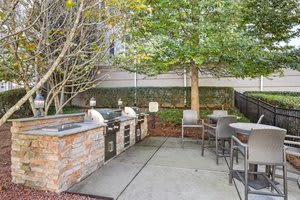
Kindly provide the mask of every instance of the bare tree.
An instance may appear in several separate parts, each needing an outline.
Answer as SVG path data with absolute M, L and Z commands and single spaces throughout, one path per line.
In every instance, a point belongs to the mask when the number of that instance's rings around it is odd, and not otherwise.
M 102 7 L 98 0 L 88 0 L 68 1 L 68 4 L 59 0 L 45 0 L 35 1 L 17 0 L 15 1 L 7 1 L 14 10 L 20 9 L 22 14 L 14 17 L 8 12 L 0 23 L 4 27 L 6 27 L 6 31 L 1 30 L 0 46 L 6 49 L 10 48 L 6 55 L 1 57 L 3 61 L 14 53 L 14 59 L 11 63 L 13 64 L 18 63 L 16 73 L 23 71 L 29 86 L 32 87 L 23 98 L 18 101 L 16 105 L 9 109 L 7 113 L 0 119 L 0 126 L 29 99 L 47 83 L 50 87 L 49 93 L 46 99 L 47 111 L 54 100 L 56 107 L 56 112 L 60 113 L 63 107 L 77 94 L 93 86 L 105 77 L 105 75 L 100 76 L 95 64 L 101 62 L 105 57 L 107 50 L 109 40 L 107 34 L 108 30 L 115 26 L 117 15 L 109 10 Z M 0 12 L 4 9 L 5 5 L 1 4 Z M 114 6 L 113 2 L 110 6 Z

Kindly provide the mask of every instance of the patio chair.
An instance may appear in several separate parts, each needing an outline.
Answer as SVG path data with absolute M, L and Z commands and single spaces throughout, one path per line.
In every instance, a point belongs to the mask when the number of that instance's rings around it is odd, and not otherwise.
M 236 163 L 238 163 L 238 155 L 240 151 L 243 155 L 244 153 L 244 149 L 241 147 L 240 146 L 238 151 L 236 151 Z M 262 118 L 263 120 L 264 115 L 262 114 L 259 118 L 257 122 L 257 124 L 261 124 Z
M 203 124 L 204 124 L 203 120 L 199 120 L 197 111 L 193 110 L 185 110 L 183 111 L 182 126 L 182 136 L 181 140 L 182 146 L 183 147 L 185 139 L 184 135 L 185 131 L 185 128 L 202 128 L 202 149 L 204 148 L 203 145 L 204 133 Z M 203 154 L 203 149 L 202 151 L 202 156 Z M 200 130 L 199 131 L 200 133 Z
M 236 122 L 237 118 L 238 117 L 234 116 L 226 115 L 228 116 L 223 116 L 219 118 L 218 117 L 217 123 L 216 125 L 208 124 L 204 124 L 205 130 L 209 137 L 209 142 L 213 141 L 212 140 L 211 137 L 214 139 L 215 143 L 216 163 L 217 165 L 219 162 L 219 157 L 229 157 L 229 152 L 228 150 L 227 156 L 225 153 L 226 149 L 226 145 L 225 142 L 228 141 L 230 146 L 230 142 L 231 136 L 235 134 L 235 131 L 228 125 Z M 219 150 L 223 150 L 220 153 Z M 227 148 L 229 150 L 231 148 Z
M 295 156 L 300 157 L 300 136 L 288 135 L 286 135 L 284 142 L 284 143 L 286 146 L 287 147 L 286 152 L 287 155 L 291 155 Z M 288 177 L 289 180 L 296 181 L 300 189 L 300 174 L 299 171 L 292 170 L 288 170 L 288 172 L 299 176 L 299 178 L 295 179 L 295 178 Z
M 260 124 L 264 116 L 263 113 L 259 118 L 257 122 L 257 124 Z
M 248 144 L 242 143 L 239 139 L 232 135 L 231 144 L 230 170 L 229 181 L 231 185 L 234 173 L 243 183 L 245 187 L 244 193 L 245 195 L 245 200 L 248 200 L 248 195 L 251 194 L 266 195 L 273 196 L 282 197 L 287 200 L 287 177 L 286 154 L 284 144 L 284 139 L 286 134 L 286 130 L 270 129 L 253 129 L 249 136 Z M 251 174 L 256 176 L 261 174 L 267 181 L 269 186 L 271 186 L 271 191 L 269 192 L 254 190 L 250 190 L 249 183 L 249 175 Z M 233 161 L 234 151 L 241 145 L 244 149 L 244 153 L 245 157 L 244 162 L 244 171 L 238 170 L 233 170 Z M 283 171 L 283 192 L 276 186 L 274 182 L 275 176 L 275 166 L 281 166 Z M 262 172 L 258 172 L 256 166 L 252 172 L 248 170 L 249 165 L 255 166 L 260 165 L 271 166 L 272 171 Z M 273 193 L 274 188 L 277 193 Z

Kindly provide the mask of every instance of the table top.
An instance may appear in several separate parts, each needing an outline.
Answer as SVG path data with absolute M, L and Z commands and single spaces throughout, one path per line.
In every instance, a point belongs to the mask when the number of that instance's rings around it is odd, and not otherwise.
M 250 133 L 252 129 L 271 129 L 284 130 L 281 128 L 269 125 L 253 123 L 232 123 L 228 125 L 233 128 L 238 132 L 244 134 L 248 134 Z
M 236 115 L 223 115 L 217 114 L 219 115 L 214 114 L 210 114 L 206 116 L 209 117 L 207 118 L 214 120 L 218 120 L 218 118 L 226 116 L 234 116 Z M 240 119 L 240 117 L 236 116 L 238 118 L 236 119 Z

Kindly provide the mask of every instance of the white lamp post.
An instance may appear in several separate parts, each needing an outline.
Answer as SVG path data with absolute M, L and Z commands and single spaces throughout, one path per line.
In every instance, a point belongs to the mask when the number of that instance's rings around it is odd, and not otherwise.
M 34 100 L 34 106 L 37 112 L 36 111 L 36 116 L 34 117 L 43 117 L 43 110 L 45 102 L 44 97 L 40 94 L 36 95 L 36 96 Z
M 90 100 L 90 106 L 93 110 L 95 106 L 96 108 L 96 100 L 93 96 Z
M 119 109 L 122 109 L 123 102 L 121 98 L 120 99 L 119 97 L 118 102 Z

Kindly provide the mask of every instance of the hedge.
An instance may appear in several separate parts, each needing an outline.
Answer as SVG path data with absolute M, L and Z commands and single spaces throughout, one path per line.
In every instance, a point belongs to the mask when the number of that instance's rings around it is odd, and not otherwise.
M 294 108 L 299 109 L 300 107 L 300 93 L 298 92 L 246 92 L 247 95 L 258 98 L 271 104 L 275 106 L 286 108 Z
M 159 118 L 160 116 L 160 123 L 165 124 L 177 125 L 181 125 L 181 121 L 183 114 L 183 110 L 181 109 L 166 109 L 158 112 Z M 230 115 L 234 115 L 239 116 L 238 122 L 250 122 L 246 117 L 237 110 L 233 108 L 228 110 Z M 214 111 L 210 109 L 201 109 L 199 114 L 201 119 L 208 119 L 207 115 L 211 114 Z
M 117 101 L 120 97 L 123 101 L 123 105 L 132 106 L 136 103 L 136 106 L 141 107 L 148 107 L 149 102 L 154 101 L 159 103 L 160 107 L 169 108 L 179 108 L 190 107 L 191 103 L 190 101 L 191 97 L 191 89 L 187 87 L 141 87 L 137 88 L 131 87 L 126 87 L 122 88 L 94 88 L 81 94 L 76 98 L 81 98 L 80 101 L 85 105 L 78 105 L 81 106 L 88 106 L 89 99 L 92 97 L 95 97 L 97 101 L 97 107 L 106 107 L 113 108 L 117 107 Z M 234 92 L 233 88 L 227 87 L 199 87 L 200 105 L 201 107 L 212 108 L 221 108 L 223 104 L 224 108 L 231 108 L 233 104 L 233 98 Z
M 25 96 L 26 92 L 24 89 L 13 89 L 15 90 L 3 91 L 5 92 L 0 92 L 0 116 L 3 116 L 6 112 L 7 110 L 13 106 L 24 96 Z M 14 113 L 13 118 L 24 117 L 33 116 L 29 102 L 26 102 L 18 111 Z
M 249 95 L 253 93 L 254 94 L 267 94 L 274 95 L 287 96 L 291 96 L 300 97 L 300 92 L 284 91 L 261 91 L 263 92 L 255 91 L 248 91 L 246 92 L 245 93 L 245 94 L 249 94 Z

